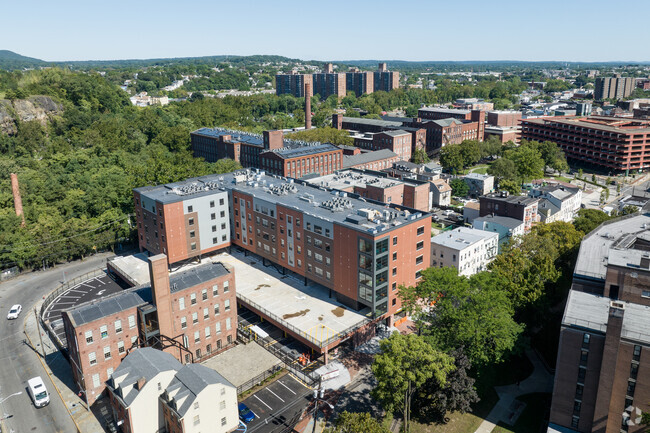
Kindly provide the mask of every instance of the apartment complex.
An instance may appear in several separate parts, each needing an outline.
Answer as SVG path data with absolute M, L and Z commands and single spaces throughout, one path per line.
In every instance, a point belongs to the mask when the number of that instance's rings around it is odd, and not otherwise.
M 529 197 L 539 198 L 538 211 L 541 222 L 548 223 L 557 221 L 572 222 L 576 216 L 578 211 L 581 207 L 582 201 L 582 190 L 578 188 L 561 185 L 545 185 L 547 186 L 534 187 L 529 193 Z
M 222 351 L 235 342 L 237 322 L 234 271 L 221 263 L 207 263 L 169 275 L 167 257 L 160 254 L 149 258 L 150 284 L 128 290 L 65 310 L 62 315 L 74 381 L 85 394 L 88 404 L 92 404 L 103 392 L 105 383 L 132 347 L 139 346 L 149 346 L 170 352 L 179 362 L 188 363 L 211 356 Z
M 434 150 L 449 144 L 456 144 L 460 143 L 464 140 L 472 140 L 483 141 L 485 132 L 485 111 L 477 110 L 465 110 L 425 107 L 418 110 L 418 116 L 421 120 L 421 126 L 426 129 L 426 133 L 427 151 Z
M 237 401 L 236 388 L 215 371 L 200 364 L 181 365 L 171 354 L 151 348 L 140 348 L 131 352 L 122 362 L 112 375 L 107 384 L 108 396 L 112 408 L 115 425 L 124 433 L 155 433 L 163 431 L 171 433 L 179 433 L 208 431 L 218 433 L 231 432 L 238 424 Z
M 566 118 L 558 117 L 549 118 L 527 119 L 522 120 L 521 138 L 526 140 L 549 141 L 556 142 L 563 150 L 567 159 L 593 165 L 608 170 L 622 171 L 627 170 L 643 170 L 650 167 L 650 121 L 626 118 L 592 116 L 587 118 L 573 117 Z
M 139 204 L 152 202 L 161 208 L 174 204 L 172 217 L 182 221 L 186 211 L 186 200 L 200 200 L 208 203 L 227 193 L 232 237 L 229 243 L 257 255 L 283 269 L 293 272 L 330 289 L 338 301 L 356 310 L 367 307 L 371 309 L 373 317 L 389 317 L 401 308 L 396 289 L 400 284 L 413 285 L 419 280 L 421 271 L 430 264 L 428 243 L 431 220 L 430 214 L 405 207 L 381 203 L 350 193 L 324 190 L 305 182 L 266 174 L 262 171 L 245 170 L 225 175 L 214 175 L 191 179 L 181 183 L 133 189 L 137 212 L 145 212 Z M 175 262 L 191 257 L 188 250 L 170 251 Z M 153 222 L 150 217 L 138 230 L 140 234 L 153 230 Z M 165 225 L 161 234 L 167 236 L 176 229 Z M 191 254 L 203 254 L 207 252 L 197 247 Z M 141 251 L 147 249 L 149 244 L 140 242 Z
M 334 114 L 332 117 L 332 127 L 340 130 L 345 129 L 353 133 L 366 135 L 370 138 L 375 134 L 382 132 L 397 131 L 404 131 L 411 134 L 411 154 L 418 149 L 424 150 L 426 146 L 426 129 L 419 124 L 417 119 L 405 118 L 397 118 L 385 116 L 381 119 L 374 119 L 347 117 L 340 114 Z
M 399 88 L 399 72 L 388 71 L 386 63 L 379 63 L 378 71 L 374 71 L 374 91 L 383 91 L 388 92 L 395 89 Z
M 623 77 L 619 74 L 617 74 L 613 77 L 599 77 L 595 79 L 594 90 L 594 100 L 615 99 L 622 99 L 632 94 L 636 86 L 635 78 L 631 77 Z
M 309 84 L 312 88 L 306 90 L 310 92 L 309 96 L 313 96 L 313 79 L 311 74 L 298 74 L 293 71 L 286 74 L 276 74 L 276 95 L 290 94 L 295 97 L 301 98 L 306 96 L 305 91 L 305 84 Z
M 390 177 L 387 173 L 354 169 L 340 171 L 331 175 L 312 178 L 306 182 L 319 187 L 354 193 L 362 197 L 371 199 L 380 202 L 406 206 L 415 209 L 427 212 L 431 209 L 430 187 L 428 182 L 415 180 L 400 180 Z
M 604 223 L 583 239 L 574 271 L 573 282 L 562 319 L 549 427 L 555 431 L 616 433 L 645 431 L 645 426 L 639 425 L 640 413 L 650 411 L 650 376 L 646 374 L 650 366 L 650 260 L 648 253 L 650 235 L 650 216 L 645 209 L 642 213 L 631 215 Z
M 479 199 L 480 207 L 479 216 L 482 217 L 489 215 L 493 215 L 514 218 L 524 222 L 524 231 L 528 232 L 534 223 L 539 222 L 538 207 L 539 199 L 530 197 L 511 195 L 506 191 L 497 193 L 493 193 L 482 196 Z
M 361 71 L 357 68 L 351 68 L 351 70 L 345 74 L 346 76 L 346 88 L 348 92 L 352 91 L 358 97 L 364 94 L 369 94 L 374 92 L 374 73 L 367 71 Z
M 398 155 L 402 159 L 406 161 L 411 160 L 412 148 L 412 134 L 398 128 L 398 130 L 390 130 L 374 133 L 359 134 L 354 136 L 354 146 L 364 149 L 371 150 L 389 149 Z
M 332 95 L 335 95 L 339 98 L 346 96 L 346 73 L 322 72 L 320 73 L 316 73 L 312 75 L 313 89 L 313 94 L 319 94 L 322 99 L 325 99 Z
M 445 232 L 431 238 L 431 267 L 457 267 L 459 275 L 470 276 L 487 269 L 487 265 L 498 253 L 499 234 L 491 232 L 464 227 L 461 227 Z

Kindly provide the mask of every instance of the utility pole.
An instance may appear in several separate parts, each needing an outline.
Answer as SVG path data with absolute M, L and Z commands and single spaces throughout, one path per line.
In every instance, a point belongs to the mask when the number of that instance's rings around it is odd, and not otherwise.
M 39 323 L 36 306 L 35 308 L 34 306 L 34 314 L 36 322 L 36 327 L 39 337 L 40 343 L 43 359 L 45 359 L 45 346 L 44 348 L 41 332 L 39 325 Z

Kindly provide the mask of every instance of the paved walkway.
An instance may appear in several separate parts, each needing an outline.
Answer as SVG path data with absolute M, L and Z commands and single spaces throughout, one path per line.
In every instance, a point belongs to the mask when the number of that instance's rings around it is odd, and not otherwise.
M 481 424 L 475 433 L 491 433 L 498 423 L 502 421 L 510 425 L 514 423 L 525 406 L 516 400 L 517 397 L 533 393 L 552 393 L 553 385 L 553 375 L 548 372 L 536 353 L 529 349 L 526 353 L 534 368 L 533 373 L 519 384 L 514 384 L 503 386 L 496 386 L 495 389 L 499 397 L 499 400 L 487 417 Z
M 35 352 L 35 356 L 39 356 L 44 368 L 55 386 L 57 392 L 63 401 L 79 432 L 84 433 L 100 433 L 105 431 L 94 413 L 88 409 L 85 403 L 76 393 L 77 388 L 73 380 L 70 365 L 66 359 L 59 351 L 46 332 L 36 322 L 33 310 L 25 318 L 25 326 L 24 331 L 28 342 Z M 100 403 L 95 405 L 99 411 L 107 409 Z M 40 311 L 42 300 L 35 305 L 37 311 Z M 41 338 L 45 353 L 45 359 L 42 355 Z M 108 411 L 105 415 L 111 416 Z

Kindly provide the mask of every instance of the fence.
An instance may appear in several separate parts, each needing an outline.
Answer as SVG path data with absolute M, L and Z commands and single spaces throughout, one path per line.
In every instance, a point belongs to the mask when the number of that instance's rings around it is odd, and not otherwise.
M 247 391 L 257 385 L 261 384 L 265 380 L 270 377 L 282 370 L 284 368 L 284 364 L 280 364 L 272 367 L 254 378 L 251 379 L 242 384 L 237 387 L 237 394 L 240 395 L 244 392 Z
M 246 298 L 237 293 L 237 298 L 245 305 L 250 307 L 256 310 L 281 326 L 301 337 L 320 348 L 325 347 L 336 341 L 346 337 L 361 327 L 369 323 L 369 320 L 359 323 L 348 328 L 323 341 L 324 340 L 319 340 L 299 329 L 267 310 L 263 307 L 247 298 Z
M 293 365 L 297 360 L 273 345 L 273 340 L 265 338 L 258 338 L 253 340 L 282 361 L 286 369 L 308 385 L 311 385 L 319 380 L 319 376 L 313 372 L 307 374 L 293 366 Z
M 63 351 L 66 349 L 58 336 L 51 327 L 49 321 L 45 321 L 43 318 L 44 312 L 57 297 L 71 288 L 82 282 L 86 281 L 106 273 L 100 268 L 89 272 L 64 283 L 59 286 L 46 296 L 40 308 L 40 321 L 47 333 L 57 346 L 59 350 Z

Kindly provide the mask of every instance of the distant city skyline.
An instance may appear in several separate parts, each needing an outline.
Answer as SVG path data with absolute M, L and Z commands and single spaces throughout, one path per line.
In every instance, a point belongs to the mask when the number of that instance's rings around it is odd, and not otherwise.
M 223 55 L 277 55 L 305 60 L 336 61 L 373 59 L 419 61 L 452 61 L 495 60 L 599 62 L 615 61 L 628 62 L 650 61 L 650 29 L 642 12 L 648 4 L 640 0 L 628 0 L 614 4 L 604 0 L 549 1 L 534 4 L 511 0 L 491 2 L 467 0 L 462 3 L 418 0 L 407 3 L 379 0 L 313 2 L 289 0 L 274 2 L 243 0 L 236 2 L 197 0 L 181 3 L 166 0 L 154 1 L 95 3 L 77 0 L 63 0 L 59 2 L 43 2 L 37 6 L 28 2 L 10 2 L 2 6 L 4 18 L 0 32 L 1 48 L 48 61 L 142 59 Z

